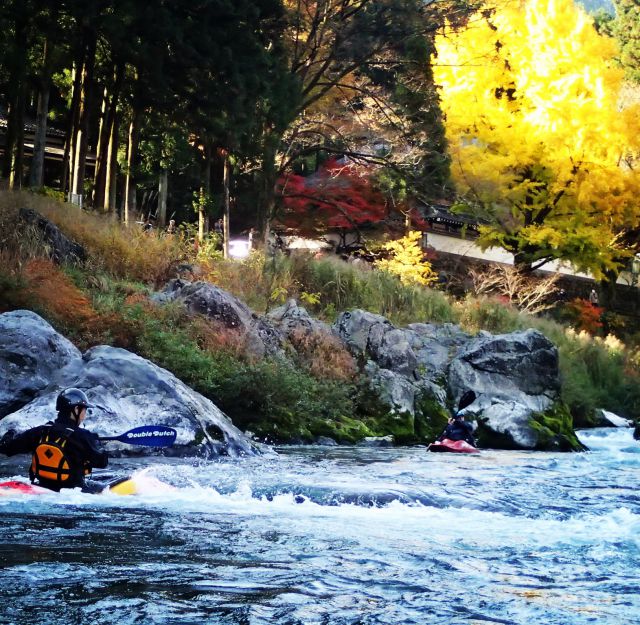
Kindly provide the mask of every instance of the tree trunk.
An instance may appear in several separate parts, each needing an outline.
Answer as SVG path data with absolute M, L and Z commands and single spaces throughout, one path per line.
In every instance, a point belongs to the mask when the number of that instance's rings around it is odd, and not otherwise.
M 65 140 L 65 146 L 63 160 L 63 169 L 61 181 L 62 192 L 71 191 L 71 173 L 73 168 L 74 154 L 74 149 L 79 117 L 79 110 L 82 72 L 81 68 L 84 62 L 83 56 L 80 54 L 72 70 L 72 98 L 68 124 Z
M 229 258 L 229 245 L 230 223 L 230 167 L 229 154 L 225 149 L 224 153 L 223 168 L 223 177 L 222 181 L 223 187 L 223 254 L 225 259 Z
M 15 125 L 15 141 L 9 153 L 10 158 L 9 189 L 20 189 L 22 185 L 24 154 L 24 118 L 25 96 L 26 85 L 23 78 L 16 87 L 18 92 L 16 97 L 12 115 Z
M 163 229 L 166 225 L 167 207 L 168 183 L 168 170 L 164 167 L 159 175 L 158 196 L 158 227 Z
M 599 283 L 600 299 L 600 305 L 608 309 L 616 309 L 617 281 L 619 273 L 615 271 L 604 271 L 604 279 Z
M 109 138 L 109 121 L 107 118 L 109 93 L 106 86 L 103 92 L 100 114 L 98 134 L 96 150 L 96 158 L 94 170 L 92 203 L 95 208 L 103 207 L 104 197 L 105 161 Z
M 106 161 L 103 208 L 110 213 L 115 213 L 116 205 L 117 179 L 117 156 L 119 137 L 119 122 L 117 112 L 114 111 L 114 115 L 111 121 L 111 124 Z
M 119 62 L 114 71 L 114 82 L 110 92 L 105 91 L 104 109 L 99 136 L 98 146 L 96 152 L 96 165 L 94 179 L 94 206 L 105 210 L 109 210 L 108 196 L 110 196 L 109 183 L 111 175 L 110 170 L 113 166 L 110 154 L 112 138 L 117 115 L 117 105 L 121 91 L 124 74 L 124 65 Z
M 29 185 L 33 188 L 42 188 L 44 181 L 44 166 L 46 146 L 46 137 L 48 110 L 50 92 L 52 51 L 53 47 L 47 40 L 44 44 L 44 54 L 43 65 L 40 77 L 38 89 L 38 98 L 35 135 Z
M 9 187 L 12 189 L 21 187 L 24 149 L 24 111 L 25 101 L 27 61 L 26 38 L 26 24 L 24 16 L 15 20 L 15 27 L 13 49 L 10 62 L 10 68 L 8 102 L 9 100 L 5 149 L 4 174 L 9 177 Z
M 208 206 L 211 195 L 211 181 L 212 155 L 213 149 L 210 141 L 206 140 L 204 148 L 204 158 L 202 182 L 200 190 L 200 194 L 198 210 L 198 240 L 202 242 L 205 236 L 209 231 L 209 223 Z
M 263 156 L 262 170 L 259 199 L 256 218 L 256 236 L 265 246 L 269 235 L 271 218 L 272 220 L 275 210 L 275 187 L 278 174 L 276 166 L 277 146 L 280 140 L 279 136 L 271 135 L 266 138 Z
M 135 169 L 137 158 L 137 150 L 138 148 L 141 113 L 134 107 L 129 127 L 127 154 L 127 167 L 124 200 L 124 223 L 129 225 L 132 215 L 135 219 L 136 201 Z
M 36 128 L 30 176 L 30 186 L 37 189 L 42 187 L 44 183 L 44 166 L 46 143 L 46 137 L 48 108 L 50 89 L 48 82 L 45 87 L 43 84 L 38 95 L 38 101 L 36 123 Z
M 74 151 L 73 180 L 71 190 L 72 194 L 72 202 L 83 205 L 85 171 L 86 167 L 86 159 L 88 148 L 88 138 L 90 113 L 92 98 L 96 50 L 96 36 L 93 32 L 89 38 L 86 55 L 86 61 L 83 67 L 79 114 L 79 122 Z

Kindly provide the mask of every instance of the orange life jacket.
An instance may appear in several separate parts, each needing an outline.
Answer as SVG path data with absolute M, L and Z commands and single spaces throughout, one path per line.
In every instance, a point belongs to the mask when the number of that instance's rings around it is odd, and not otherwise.
M 71 466 L 67 455 L 65 449 L 68 443 L 67 437 L 61 434 L 49 431 L 43 435 L 39 443 L 33 452 L 31 468 L 31 479 L 40 481 L 53 482 L 63 487 L 69 480 L 71 476 Z

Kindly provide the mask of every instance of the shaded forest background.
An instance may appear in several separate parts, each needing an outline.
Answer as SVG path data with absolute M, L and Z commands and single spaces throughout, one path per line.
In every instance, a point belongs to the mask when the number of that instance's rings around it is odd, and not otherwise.
M 450 174 L 451 158 L 434 67 L 437 60 L 436 37 L 444 32 L 460 32 L 490 20 L 501 5 L 469 0 L 321 0 L 237 0 L 215 0 L 136 3 L 129 0 L 11 0 L 0 8 L 0 106 L 5 118 L 2 172 L 10 188 L 54 188 L 73 202 L 130 223 L 153 215 L 162 228 L 170 217 L 180 222 L 198 222 L 198 237 L 203 240 L 213 220 L 222 217 L 227 241 L 231 222 L 236 231 L 252 228 L 265 237 L 274 221 L 306 233 L 333 227 L 355 230 L 362 223 L 383 222 L 396 213 L 407 228 L 421 224 L 419 207 L 443 200 L 453 203 L 459 200 L 482 221 L 487 211 L 467 193 L 465 198 Z M 617 38 L 630 81 L 637 79 L 637 7 L 632 0 L 617 0 L 617 19 L 601 13 L 595 24 L 603 37 Z M 540 254 L 524 249 L 519 229 L 509 242 L 499 233 L 491 239 L 531 264 Z M 612 236 L 627 235 L 629 249 L 636 245 L 636 211 L 612 226 Z M 64 139 L 56 156 L 46 153 L 47 135 L 55 131 Z M 624 262 L 615 257 L 605 268 L 611 280 Z M 25 151 L 24 128 L 33 128 L 33 147 Z M 581 255 L 563 251 L 572 263 Z M 531 184 L 547 184 L 534 173 Z M 611 242 L 600 240 L 604 250 Z

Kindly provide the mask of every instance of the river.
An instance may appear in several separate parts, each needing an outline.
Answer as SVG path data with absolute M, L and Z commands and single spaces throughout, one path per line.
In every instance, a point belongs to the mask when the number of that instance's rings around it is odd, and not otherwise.
M 610 429 L 580 433 L 591 452 L 578 454 L 490 451 L 471 456 L 425 453 L 424 448 L 393 449 L 290 447 L 265 457 L 204 463 L 145 459 L 113 461 L 115 474 L 136 471 L 146 493 L 138 496 L 90 495 L 75 491 L 34 496 L 15 495 L 0 497 L 0 624 L 35 625 L 225 624 L 338 625 L 460 624 L 621 625 L 640 623 L 640 508 L 639 504 L 640 444 L 633 441 L 630 430 Z M 16 476 L 15 458 L 0 464 L 2 476 Z

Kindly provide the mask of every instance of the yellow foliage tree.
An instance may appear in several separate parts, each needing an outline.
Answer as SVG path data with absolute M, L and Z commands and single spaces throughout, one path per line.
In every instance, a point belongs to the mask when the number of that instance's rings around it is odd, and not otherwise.
M 616 50 L 614 41 L 596 33 L 591 18 L 570 0 L 508 0 L 496 4 L 458 33 L 448 27 L 437 39 L 436 81 L 440 86 L 454 181 L 464 205 L 472 210 L 488 224 L 481 228 L 480 244 L 484 247 L 501 247 L 514 254 L 517 265 L 534 268 L 554 259 L 569 261 L 576 269 L 589 271 L 597 277 L 619 268 L 624 252 L 619 234 L 622 230 L 638 226 L 640 187 L 638 172 L 633 170 L 633 157 L 639 152 L 640 116 L 637 107 L 620 110 L 618 103 L 623 74 L 614 64 Z
M 427 285 L 435 281 L 437 277 L 430 264 L 424 260 L 424 255 L 419 243 L 421 236 L 420 231 L 412 231 L 406 236 L 400 239 L 389 242 L 383 248 L 390 253 L 390 258 L 376 261 L 375 266 L 379 269 L 398 276 L 403 285 Z

